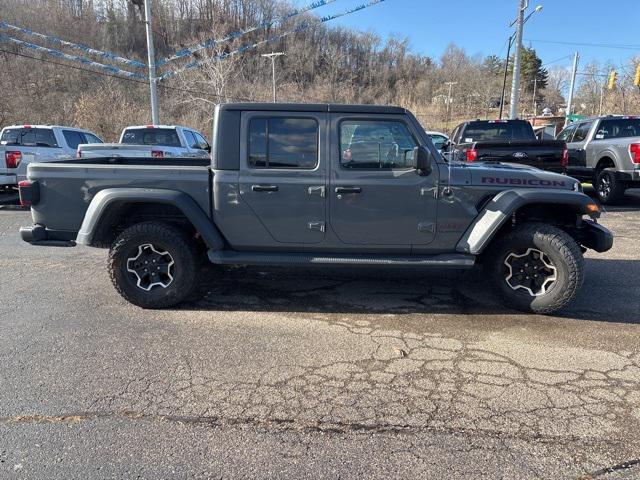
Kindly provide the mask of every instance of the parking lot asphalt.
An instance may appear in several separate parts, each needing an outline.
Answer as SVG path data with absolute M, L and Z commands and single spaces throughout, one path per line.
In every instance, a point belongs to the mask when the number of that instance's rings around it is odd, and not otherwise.
M 408 271 L 321 269 L 206 268 L 198 293 L 176 310 L 142 310 L 123 301 L 112 288 L 106 270 L 105 249 L 32 247 L 20 241 L 16 229 L 31 222 L 29 212 L 0 209 L 0 478 L 449 478 L 584 478 L 623 479 L 640 478 L 640 257 L 640 194 L 633 193 L 623 207 L 611 208 L 601 221 L 617 235 L 613 249 L 605 254 L 586 254 L 586 281 L 575 302 L 556 316 L 527 315 L 500 307 L 480 272 L 459 276 Z

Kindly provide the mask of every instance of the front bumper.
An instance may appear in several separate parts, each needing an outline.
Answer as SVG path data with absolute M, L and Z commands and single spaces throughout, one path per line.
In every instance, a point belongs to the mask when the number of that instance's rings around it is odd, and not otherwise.
M 585 247 L 600 252 L 605 252 L 611 249 L 613 245 L 613 233 L 599 224 L 588 220 L 583 220 L 583 226 L 579 229 L 578 236 L 578 241 Z
M 70 235 L 65 232 L 56 232 L 47 230 L 44 225 L 38 224 L 20 228 L 19 232 L 22 240 L 32 245 L 43 246 L 72 247 L 76 245 L 76 241 L 66 238 Z

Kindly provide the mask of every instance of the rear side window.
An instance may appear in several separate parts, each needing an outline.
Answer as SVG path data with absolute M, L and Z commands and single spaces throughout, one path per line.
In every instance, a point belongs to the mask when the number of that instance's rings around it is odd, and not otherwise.
M 53 131 L 51 129 L 35 128 L 18 128 L 14 129 L 8 129 L 4 131 L 0 140 L 0 144 L 5 145 L 38 146 L 36 147 L 58 147 Z
M 501 141 L 524 140 L 537 140 L 531 126 L 528 122 L 522 121 L 511 121 L 507 122 L 493 121 L 488 122 L 470 122 L 465 129 L 460 143 L 466 143 L 484 141 Z
M 633 119 L 620 119 L 602 120 L 594 138 L 596 140 L 615 138 L 634 137 L 640 137 L 640 119 Z
M 177 147 L 181 146 L 177 133 L 175 129 L 149 128 L 143 129 L 130 129 L 125 131 L 121 142 L 125 144 L 162 146 Z
M 314 169 L 318 163 L 318 124 L 315 119 L 303 118 L 271 117 L 273 118 L 255 118 L 250 121 L 248 140 L 248 158 L 249 166 L 253 168 L 259 168 Z
M 63 130 L 63 135 L 68 146 L 72 149 L 77 149 L 78 145 L 85 143 L 85 138 L 82 132 L 75 131 L 69 130 Z
M 587 137 L 592 124 L 591 122 L 587 122 L 589 123 L 585 123 L 579 124 L 573 137 L 572 142 L 580 142 L 584 141 Z

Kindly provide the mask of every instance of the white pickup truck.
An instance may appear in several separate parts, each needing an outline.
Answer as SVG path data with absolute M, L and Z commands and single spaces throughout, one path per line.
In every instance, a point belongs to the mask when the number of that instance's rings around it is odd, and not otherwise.
M 1 189 L 16 187 L 18 182 L 26 179 L 27 167 L 29 163 L 36 162 L 41 163 L 72 158 L 74 157 L 79 144 L 99 144 L 103 142 L 95 133 L 85 130 L 71 127 L 48 125 L 14 125 L 3 128 L 0 134 L 0 185 Z
M 183 158 L 209 158 L 211 148 L 202 134 L 188 127 L 164 125 L 148 125 L 144 126 L 131 126 L 124 129 L 121 135 L 119 143 L 87 144 L 79 144 L 76 155 L 78 158 L 123 157 Z

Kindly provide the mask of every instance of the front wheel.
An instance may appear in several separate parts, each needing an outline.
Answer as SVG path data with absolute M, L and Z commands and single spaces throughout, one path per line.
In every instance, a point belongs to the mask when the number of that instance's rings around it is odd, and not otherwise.
M 584 274 L 584 261 L 579 245 L 565 232 L 550 225 L 539 223 L 526 223 L 498 239 L 489 252 L 487 266 L 498 291 L 507 305 L 520 310 L 542 314 L 548 314 L 560 309 L 572 301 L 583 282 Z
M 128 301 L 143 308 L 165 308 L 173 306 L 184 300 L 194 288 L 200 264 L 197 248 L 182 230 L 172 225 L 160 222 L 143 222 L 132 226 L 123 231 L 112 244 L 108 259 L 108 267 L 112 282 L 118 293 Z

